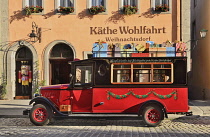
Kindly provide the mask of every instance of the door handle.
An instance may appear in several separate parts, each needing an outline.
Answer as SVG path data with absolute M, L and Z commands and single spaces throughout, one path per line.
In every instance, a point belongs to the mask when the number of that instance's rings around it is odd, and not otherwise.
M 103 102 L 98 103 L 101 105 L 102 105 L 105 103 Z

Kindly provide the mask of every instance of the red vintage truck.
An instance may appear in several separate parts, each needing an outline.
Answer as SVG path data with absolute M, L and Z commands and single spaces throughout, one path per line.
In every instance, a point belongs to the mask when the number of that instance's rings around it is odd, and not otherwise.
M 46 86 L 41 87 L 40 91 L 40 95 L 31 100 L 29 104 L 33 104 L 32 110 L 25 110 L 23 114 L 29 114 L 30 119 L 33 124 L 40 126 L 48 124 L 52 119 L 53 117 L 60 116 L 69 116 L 79 114 L 114 114 L 134 114 L 143 120 L 146 125 L 151 126 L 158 126 L 165 117 L 167 118 L 169 113 L 183 113 L 190 114 L 188 104 L 187 70 L 187 58 L 185 57 L 121 57 L 108 58 L 104 57 L 105 58 L 93 58 L 85 60 L 75 61 L 71 62 L 71 75 L 69 84 L 65 84 Z

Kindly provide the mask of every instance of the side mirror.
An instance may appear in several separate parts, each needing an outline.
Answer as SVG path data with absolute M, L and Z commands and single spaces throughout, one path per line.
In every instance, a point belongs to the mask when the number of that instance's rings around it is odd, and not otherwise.
M 73 61 L 68 61 L 68 64 L 71 65 L 72 63 L 71 62 Z

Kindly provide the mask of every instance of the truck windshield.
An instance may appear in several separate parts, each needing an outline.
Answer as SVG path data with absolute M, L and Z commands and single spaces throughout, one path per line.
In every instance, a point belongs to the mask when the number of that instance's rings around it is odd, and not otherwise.
M 92 81 L 92 66 L 76 66 L 76 74 L 75 85 L 83 85 L 90 84 Z

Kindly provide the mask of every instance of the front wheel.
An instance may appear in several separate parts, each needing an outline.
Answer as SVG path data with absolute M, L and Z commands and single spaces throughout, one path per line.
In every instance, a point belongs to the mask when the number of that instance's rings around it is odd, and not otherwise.
M 156 105 L 149 105 L 145 107 L 144 106 L 142 113 L 143 121 L 146 125 L 151 127 L 155 127 L 161 123 L 164 118 L 164 114 L 161 108 L 162 107 L 160 107 Z
M 52 118 L 52 112 L 48 106 L 46 105 L 41 104 L 38 104 L 34 105 L 30 112 L 29 118 L 30 116 L 30 121 L 35 125 L 40 126 L 47 125 L 50 121 Z

